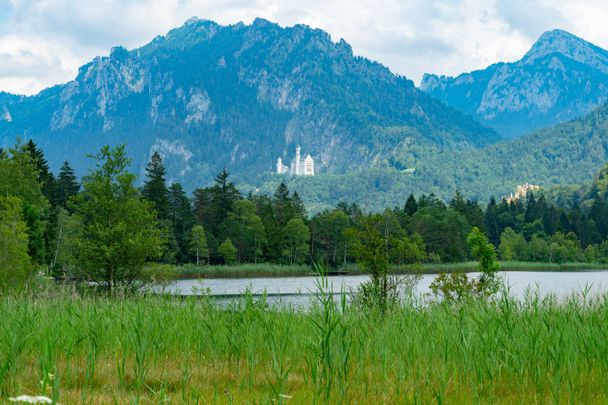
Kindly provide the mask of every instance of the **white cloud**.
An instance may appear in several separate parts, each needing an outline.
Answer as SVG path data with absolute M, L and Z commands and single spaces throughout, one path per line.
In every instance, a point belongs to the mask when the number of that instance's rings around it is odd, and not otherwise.
M 123 45 L 129 48 L 143 45 L 159 34 L 164 34 L 194 15 L 227 24 L 241 21 L 249 23 L 258 16 L 286 25 L 302 23 L 328 31 L 336 41 L 342 37 L 351 44 L 355 53 L 381 62 L 393 70 L 418 82 L 424 72 L 452 75 L 486 66 L 497 61 L 507 61 L 519 59 L 543 31 L 555 28 L 562 28 L 604 47 L 608 47 L 608 39 L 603 28 L 608 16 L 608 4 L 603 0 L 568 2 L 557 0 L 335 0 L 223 0 L 105 0 L 0 0 L 0 90 L 31 94 L 51 85 L 67 81 L 75 77 L 78 67 L 100 54 L 107 54 L 112 46 Z

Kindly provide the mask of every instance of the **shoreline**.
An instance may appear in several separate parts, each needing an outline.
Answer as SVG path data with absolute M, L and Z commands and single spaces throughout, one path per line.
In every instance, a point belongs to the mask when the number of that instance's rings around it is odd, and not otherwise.
M 259 264 L 250 265 L 220 266 L 177 266 L 175 280 L 207 278 L 260 278 L 283 277 L 308 277 L 319 275 L 311 266 L 298 266 L 267 264 Z M 547 272 L 598 271 L 608 269 L 608 264 L 594 263 L 565 263 L 561 264 L 553 263 L 527 262 L 499 262 L 500 266 L 499 271 L 528 271 Z M 446 272 L 464 272 L 469 273 L 478 271 L 477 262 L 461 262 L 459 263 L 449 263 L 391 266 L 388 275 L 427 274 L 434 274 Z M 328 271 L 328 275 L 366 275 L 367 273 L 354 264 L 350 264 L 341 268 Z

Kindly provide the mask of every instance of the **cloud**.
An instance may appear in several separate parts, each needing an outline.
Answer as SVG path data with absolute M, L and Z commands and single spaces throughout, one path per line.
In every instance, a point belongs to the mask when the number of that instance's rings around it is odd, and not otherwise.
M 328 31 L 334 40 L 344 39 L 351 44 L 355 53 L 381 62 L 395 72 L 406 76 L 418 82 L 424 72 L 453 75 L 484 67 L 494 62 L 517 60 L 545 30 L 562 28 L 604 47 L 608 44 L 603 28 L 608 16 L 608 5 L 603 1 L 590 0 L 573 2 L 557 0 L 394 0 L 307 0 L 145 0 L 0 0 L 0 90 L 31 94 L 51 85 L 68 81 L 75 77 L 79 67 L 97 55 L 107 54 L 112 46 L 121 45 L 131 48 L 143 45 L 156 36 L 180 25 L 191 16 L 211 19 L 223 24 L 249 23 L 256 17 L 261 17 L 286 25 L 302 23 Z

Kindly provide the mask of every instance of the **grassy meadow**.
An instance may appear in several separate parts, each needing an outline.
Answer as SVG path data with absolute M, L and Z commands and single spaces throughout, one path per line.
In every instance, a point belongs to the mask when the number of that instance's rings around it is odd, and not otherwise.
M 38 296 L 25 295 L 0 298 L 0 402 L 21 394 L 46 395 L 63 404 L 192 403 L 442 403 L 569 403 L 602 404 L 608 402 L 608 300 L 579 298 L 562 303 L 530 297 L 523 302 L 504 297 L 491 302 L 472 301 L 461 304 L 428 303 L 420 306 L 405 302 L 383 314 L 351 308 L 344 301 L 334 306 L 330 297 L 321 293 L 312 309 L 300 312 L 286 307 L 271 307 L 248 300 L 228 308 L 217 307 L 211 298 L 183 299 L 158 296 L 112 299 L 63 293 Z

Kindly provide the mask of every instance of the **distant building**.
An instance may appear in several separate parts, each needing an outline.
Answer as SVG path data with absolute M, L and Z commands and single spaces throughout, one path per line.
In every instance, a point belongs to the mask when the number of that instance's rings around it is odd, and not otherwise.
M 289 174 L 295 176 L 314 176 L 314 160 L 309 153 L 305 159 L 301 159 L 301 149 L 299 145 L 296 148 L 296 153 L 291 165 L 292 166 L 288 166 L 284 165 L 280 156 L 277 160 L 276 169 L 276 174 Z
M 540 186 L 527 183 L 524 183 L 526 184 L 516 186 L 516 190 L 515 193 L 511 193 L 510 196 L 509 196 L 505 198 L 508 203 L 510 203 L 526 197 L 529 192 L 534 191 L 540 189 Z

